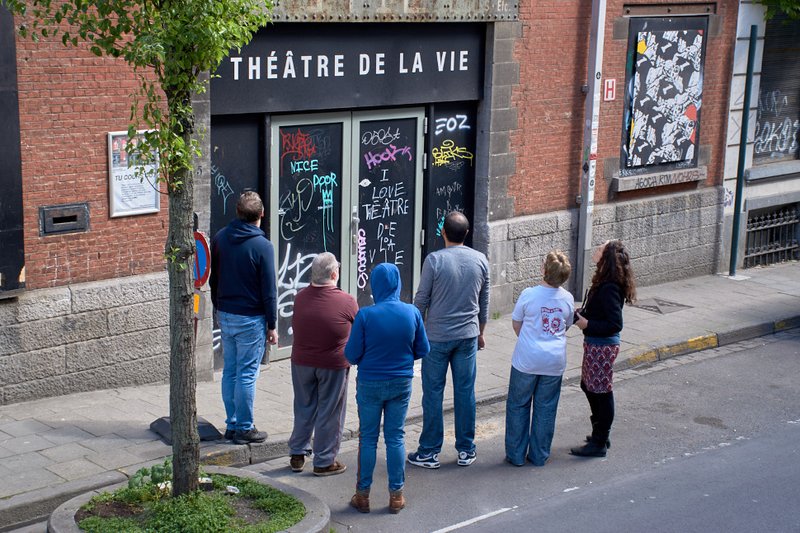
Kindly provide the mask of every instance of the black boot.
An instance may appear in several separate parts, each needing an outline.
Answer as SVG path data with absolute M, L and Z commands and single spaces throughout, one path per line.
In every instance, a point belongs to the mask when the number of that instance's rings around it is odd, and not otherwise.
M 607 453 L 607 449 L 605 443 L 608 439 L 600 440 L 593 437 L 583 446 L 571 448 L 570 452 L 572 455 L 586 457 L 605 457 Z
M 590 415 L 590 419 L 592 426 L 592 434 L 595 434 L 597 431 L 597 423 L 595 419 L 594 415 Z M 611 445 L 610 438 L 607 438 L 605 444 L 607 449 L 610 449 Z M 585 442 L 588 443 L 591 441 L 592 437 L 591 435 L 587 435 L 585 438 Z
M 610 438 L 606 440 L 606 448 L 609 449 L 610 449 L 611 445 Z M 592 439 L 591 435 L 587 435 L 585 438 L 585 442 L 589 443 L 591 440 Z

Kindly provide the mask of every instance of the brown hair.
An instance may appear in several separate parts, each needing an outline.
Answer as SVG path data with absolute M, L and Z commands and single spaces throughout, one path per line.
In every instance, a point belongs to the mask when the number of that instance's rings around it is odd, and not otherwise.
M 555 250 L 548 253 L 545 260 L 543 278 L 546 283 L 551 286 L 557 287 L 564 283 L 569 278 L 572 268 L 568 257 L 561 250 Z
M 244 222 L 252 223 L 258 221 L 262 215 L 264 210 L 264 205 L 259 195 L 253 191 L 246 191 L 240 195 L 236 207 L 237 217 Z
M 607 282 L 617 283 L 622 289 L 624 300 L 627 304 L 636 301 L 636 287 L 634 275 L 631 266 L 630 257 L 628 252 L 623 243 L 619 240 L 610 240 L 606 244 L 603 250 L 591 282 L 591 291 L 593 291 L 601 284 Z

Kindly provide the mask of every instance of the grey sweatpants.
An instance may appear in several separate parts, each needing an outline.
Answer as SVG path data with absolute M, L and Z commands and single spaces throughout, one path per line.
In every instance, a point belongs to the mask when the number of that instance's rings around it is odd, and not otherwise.
M 326 467 L 332 464 L 339 450 L 346 414 L 347 390 L 349 369 L 330 370 L 291 364 L 294 395 L 294 422 L 293 431 L 288 443 L 290 454 L 307 454 L 311 449 L 312 432 L 314 436 L 313 449 L 313 467 Z

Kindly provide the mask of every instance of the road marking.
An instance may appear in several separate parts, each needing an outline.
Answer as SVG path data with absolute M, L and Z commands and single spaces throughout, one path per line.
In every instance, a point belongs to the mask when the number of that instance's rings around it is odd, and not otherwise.
M 431 533 L 445 533 L 459 529 L 489 518 L 503 513 L 518 508 L 515 506 L 511 508 L 505 508 L 470 519 L 442 529 L 437 530 Z

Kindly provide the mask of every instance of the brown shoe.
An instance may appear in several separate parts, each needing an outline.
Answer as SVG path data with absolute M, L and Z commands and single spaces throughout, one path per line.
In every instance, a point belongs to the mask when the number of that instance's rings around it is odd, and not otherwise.
M 402 489 L 397 491 L 391 491 L 389 501 L 389 509 L 390 513 L 395 514 L 399 513 L 406 505 L 406 501 L 404 497 Z
M 290 467 L 293 472 L 301 472 L 304 468 L 306 455 L 302 454 L 292 454 L 290 457 Z
M 335 461 L 332 464 L 326 467 L 314 467 L 313 472 L 314 476 L 328 476 L 340 474 L 344 472 L 347 468 L 345 464 Z
M 351 497 L 350 505 L 362 513 L 370 513 L 369 491 L 364 491 L 356 490 L 356 493 Z

